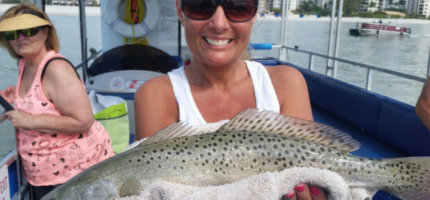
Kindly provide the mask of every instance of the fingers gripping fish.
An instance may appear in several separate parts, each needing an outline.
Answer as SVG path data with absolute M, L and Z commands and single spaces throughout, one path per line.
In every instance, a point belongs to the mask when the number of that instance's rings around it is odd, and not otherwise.
M 174 123 L 132 149 L 115 156 L 90 168 L 54 190 L 45 196 L 43 200 L 58 199 L 112 199 L 129 195 L 138 195 L 145 186 L 159 180 L 194 186 L 208 186 L 221 185 L 266 172 L 280 171 L 293 167 L 310 167 L 330 170 L 337 173 L 344 178 L 350 187 L 360 187 L 371 190 L 384 190 L 406 200 L 430 200 L 430 157 L 414 157 L 390 159 L 370 159 L 353 156 L 348 153 L 359 148 L 359 143 L 346 134 L 329 126 L 313 122 L 280 115 L 272 112 L 249 109 L 239 114 L 216 131 L 208 132 L 202 132 L 179 123 Z

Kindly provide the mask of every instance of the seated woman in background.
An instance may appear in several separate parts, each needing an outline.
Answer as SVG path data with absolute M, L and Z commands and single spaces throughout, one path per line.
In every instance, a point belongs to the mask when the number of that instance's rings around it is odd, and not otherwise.
M 48 17 L 44 12 L 30 4 L 20 4 L 7 10 L 0 19 L 0 44 L 7 48 L 11 56 L 18 60 L 19 75 L 16 87 L 10 86 L 4 90 L 0 90 L 0 95 L 4 97 L 9 103 L 13 103 L 15 109 L 6 113 L 0 117 L 0 121 L 8 119 L 16 129 L 17 146 L 27 180 L 31 186 L 31 199 L 39 199 L 51 190 L 93 165 L 113 155 L 110 138 L 103 126 L 94 120 L 90 103 L 84 86 L 73 66 L 58 53 L 59 45 L 55 29 Z
M 174 122 L 183 121 L 192 126 L 197 126 L 229 119 L 248 108 L 254 108 L 263 109 L 308 120 L 313 120 L 306 82 L 299 71 L 291 67 L 282 65 L 269 67 L 265 67 L 261 63 L 240 59 L 246 49 L 250 38 L 252 26 L 256 20 L 256 13 L 258 6 L 258 0 L 207 1 L 187 0 L 176 0 L 177 12 L 180 21 L 185 31 L 185 37 L 189 48 L 193 54 L 192 63 L 170 72 L 165 76 L 155 78 L 147 82 L 139 88 L 135 96 L 136 138 L 141 139 L 151 136 L 161 129 Z M 319 187 L 309 187 L 305 184 L 301 184 L 296 187 L 296 192 L 291 191 L 285 196 L 289 199 L 297 199 L 301 200 L 310 199 L 327 199 Z

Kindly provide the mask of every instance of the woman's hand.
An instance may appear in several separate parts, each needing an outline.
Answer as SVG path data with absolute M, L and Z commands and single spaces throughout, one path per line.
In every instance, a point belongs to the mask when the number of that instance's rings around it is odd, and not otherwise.
M 8 86 L 6 89 L 2 90 L 0 90 L 0 96 L 2 96 L 8 103 L 13 104 L 13 103 L 15 99 L 15 86 Z M 0 122 L 2 122 L 7 119 L 6 111 L 1 113 L 0 114 Z
M 298 184 L 294 189 L 294 191 L 291 191 L 286 194 L 283 199 L 288 200 L 327 200 L 327 198 L 324 192 L 321 188 L 314 186 L 309 186 L 306 184 Z
M 6 112 L 2 112 L 1 114 L 0 112 L 0 122 L 2 122 L 7 119 Z
M 0 90 L 0 95 L 7 101 L 11 104 L 13 104 L 15 97 L 15 90 L 16 90 L 15 86 L 8 86 L 6 89 L 2 90 Z
M 34 128 L 32 126 L 32 122 L 34 121 L 32 118 L 33 116 L 27 113 L 21 111 L 13 110 L 12 111 L 8 111 L 5 115 L 7 119 L 11 121 L 12 125 L 16 128 L 30 129 Z

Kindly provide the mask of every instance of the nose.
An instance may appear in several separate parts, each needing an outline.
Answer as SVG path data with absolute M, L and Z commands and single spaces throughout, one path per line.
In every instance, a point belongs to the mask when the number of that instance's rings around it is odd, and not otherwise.
M 17 39 L 20 40 L 27 38 L 26 37 L 23 33 L 19 31 L 17 34 L 18 34 L 18 35 Z
M 215 12 L 211 18 L 210 25 L 217 30 L 222 30 L 228 27 L 229 23 L 229 21 L 226 16 L 222 7 L 223 6 L 218 6 Z

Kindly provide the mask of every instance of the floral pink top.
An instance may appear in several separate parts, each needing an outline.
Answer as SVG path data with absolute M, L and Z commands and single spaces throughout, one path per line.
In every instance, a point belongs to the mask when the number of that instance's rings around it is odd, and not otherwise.
M 22 162 L 27 180 L 31 185 L 38 186 L 56 185 L 61 184 L 93 165 L 114 155 L 112 148 L 111 141 L 107 132 L 101 124 L 95 120 L 89 131 L 80 134 L 70 135 L 59 133 L 51 133 L 18 128 L 16 132 L 18 149 Z M 19 75 L 16 90 L 16 98 L 14 104 L 15 109 L 35 115 L 49 115 L 60 116 L 61 114 L 56 110 L 55 105 L 46 98 L 41 82 L 41 73 L 46 62 L 53 57 L 63 57 L 51 50 L 40 64 L 36 76 L 28 93 L 22 99 L 19 95 L 19 90 L 25 65 L 25 61 L 21 59 L 18 64 L 19 68 Z

